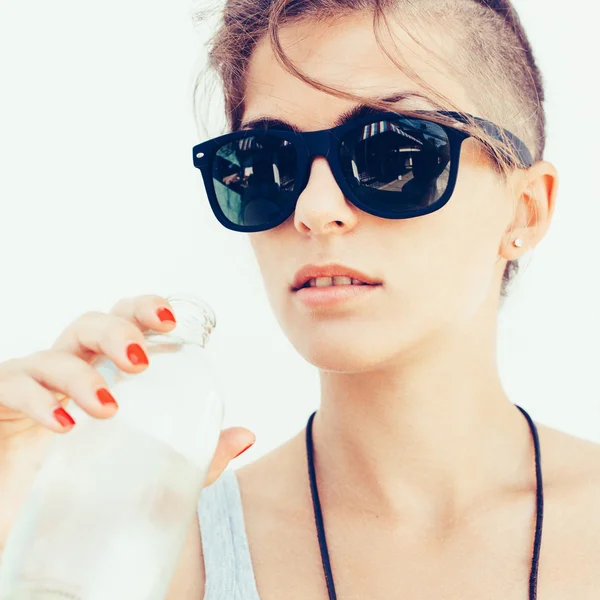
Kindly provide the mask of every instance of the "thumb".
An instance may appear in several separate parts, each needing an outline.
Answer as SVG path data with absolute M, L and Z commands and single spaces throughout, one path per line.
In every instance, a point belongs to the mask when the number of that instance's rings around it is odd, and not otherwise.
M 256 439 L 255 435 L 250 430 L 240 427 L 233 427 L 221 431 L 220 438 L 208 472 L 204 487 L 210 486 L 219 478 L 230 462 L 254 444 Z

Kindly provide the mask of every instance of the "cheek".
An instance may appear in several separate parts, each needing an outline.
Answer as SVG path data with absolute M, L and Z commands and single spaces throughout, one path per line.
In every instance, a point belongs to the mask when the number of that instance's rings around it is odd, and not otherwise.
M 265 291 L 273 308 L 277 310 L 284 294 L 288 292 L 288 285 L 294 274 L 293 270 L 301 265 L 291 265 L 291 258 L 287 249 L 288 245 L 278 231 L 271 231 L 249 234 L 250 241 L 262 278 Z
M 438 212 L 416 219 L 411 234 L 415 251 L 408 262 L 410 273 L 406 280 L 418 283 L 418 289 L 413 297 L 423 308 L 441 310 L 445 304 L 449 314 L 464 310 L 470 312 L 480 305 L 490 291 L 502 237 L 507 221 L 507 200 L 501 187 L 489 170 L 479 173 L 477 169 L 464 169 L 452 197 L 446 206 Z

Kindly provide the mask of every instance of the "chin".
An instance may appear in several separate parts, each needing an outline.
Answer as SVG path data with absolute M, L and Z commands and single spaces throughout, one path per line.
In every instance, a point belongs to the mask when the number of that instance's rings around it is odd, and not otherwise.
M 355 329 L 343 335 L 335 335 L 331 332 L 324 335 L 319 335 L 317 329 L 313 332 L 296 332 L 295 336 L 289 338 L 291 343 L 301 356 L 308 362 L 321 370 L 353 373 L 373 370 L 381 366 L 396 356 L 402 349 L 402 341 L 393 339 L 389 334 L 383 339 L 373 331 L 370 335 L 360 335 Z

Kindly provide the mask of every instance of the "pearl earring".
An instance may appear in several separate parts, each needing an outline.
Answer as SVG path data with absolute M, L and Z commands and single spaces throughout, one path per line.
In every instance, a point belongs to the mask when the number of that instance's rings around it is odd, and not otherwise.
M 514 246 L 521 248 L 523 245 L 523 240 L 519 238 L 513 242 Z

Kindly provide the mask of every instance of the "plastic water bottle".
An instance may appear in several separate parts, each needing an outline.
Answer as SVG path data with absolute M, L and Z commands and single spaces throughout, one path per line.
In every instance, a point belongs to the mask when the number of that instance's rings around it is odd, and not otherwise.
M 178 325 L 168 334 L 149 332 L 145 335 L 150 365 L 140 374 L 126 374 L 105 357 L 100 357 L 94 365 L 105 377 L 120 407 L 114 417 L 104 420 L 91 418 L 72 402 L 69 408 L 77 423 L 71 431 L 56 436 L 29 495 L 8 536 L 0 570 L 0 600 L 164 600 L 168 590 L 218 443 L 224 415 L 222 398 L 205 347 L 216 322 L 213 310 L 197 297 L 187 294 L 166 296 L 174 310 Z

